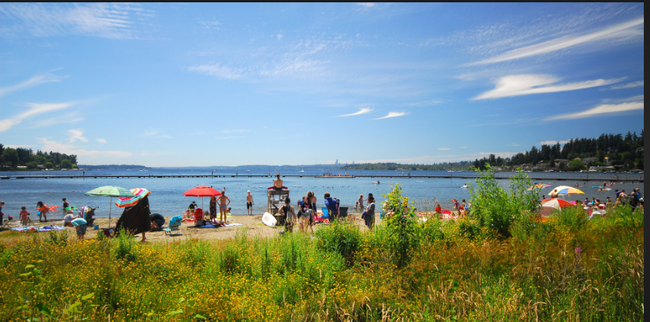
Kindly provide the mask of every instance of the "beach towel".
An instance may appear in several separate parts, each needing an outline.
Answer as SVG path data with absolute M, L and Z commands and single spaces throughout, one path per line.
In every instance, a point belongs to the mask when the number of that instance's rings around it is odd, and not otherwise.
M 38 227 L 34 226 L 23 226 L 19 227 L 11 228 L 11 230 L 21 232 L 28 232 L 32 231 L 37 232 L 43 232 L 56 231 L 63 230 L 66 228 L 62 226 L 51 225 L 49 226 Z

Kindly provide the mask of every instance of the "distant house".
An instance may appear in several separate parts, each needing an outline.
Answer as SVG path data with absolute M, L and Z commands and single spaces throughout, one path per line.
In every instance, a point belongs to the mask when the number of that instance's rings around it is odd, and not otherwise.
M 17 166 L 17 169 L 27 169 L 27 166 Z
M 588 157 L 581 160 L 585 163 L 591 163 L 597 161 L 597 158 L 595 157 Z

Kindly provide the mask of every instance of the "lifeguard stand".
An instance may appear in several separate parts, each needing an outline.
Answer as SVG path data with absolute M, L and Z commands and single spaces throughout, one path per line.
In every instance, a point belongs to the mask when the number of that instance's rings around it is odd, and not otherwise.
M 277 218 L 280 215 L 278 214 L 280 207 L 284 206 L 284 200 L 289 197 L 290 190 L 286 189 L 280 190 L 269 189 L 267 193 L 268 194 L 267 211 L 275 217 Z

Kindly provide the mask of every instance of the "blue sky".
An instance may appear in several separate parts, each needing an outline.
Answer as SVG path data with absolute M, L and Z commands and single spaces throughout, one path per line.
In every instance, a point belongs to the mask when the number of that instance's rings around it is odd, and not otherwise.
M 1 4 L 0 12 L 0 144 L 76 154 L 80 164 L 140 164 L 148 166 L 193 166 L 261 164 L 284 165 L 348 162 L 434 163 L 482 158 L 492 153 L 504 158 L 539 145 L 610 133 L 640 132 L 644 125 L 644 3 L 420 4 L 361 3 L 255 4 Z

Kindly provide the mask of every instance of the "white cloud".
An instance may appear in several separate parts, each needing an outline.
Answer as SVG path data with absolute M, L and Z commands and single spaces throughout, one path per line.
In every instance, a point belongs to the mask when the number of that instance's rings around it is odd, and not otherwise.
M 83 136 L 83 132 L 80 130 L 74 129 L 70 129 L 72 130 L 68 130 L 68 131 L 70 134 L 69 142 L 72 143 L 76 141 L 77 140 L 84 142 L 85 142 L 89 141 L 84 137 Z
M 170 138 L 172 137 L 168 135 L 163 133 L 161 130 L 150 127 L 149 128 L 149 129 L 140 135 L 145 137 L 160 138 Z
M 188 70 L 212 76 L 219 78 L 233 80 L 243 78 L 244 74 L 243 70 L 223 66 L 219 63 L 214 64 L 194 66 L 188 68 Z
M 581 112 L 565 114 L 549 117 L 544 120 L 575 119 L 592 117 L 633 111 L 640 110 L 644 110 L 644 102 L 642 101 L 640 102 L 631 102 L 616 104 L 602 104 L 590 109 Z
M 377 120 L 391 118 L 404 116 L 409 114 L 409 112 L 389 112 L 389 114 L 383 117 L 377 118 L 372 120 Z
M 443 151 L 452 150 L 450 148 L 439 148 L 437 149 Z
M 589 88 L 607 85 L 620 81 L 622 79 L 613 79 L 607 80 L 603 79 L 561 84 L 555 84 L 560 80 L 552 75 L 526 74 L 520 75 L 511 75 L 502 77 L 497 80 L 495 89 L 491 90 L 472 99 L 475 100 L 516 96 L 525 95 L 569 91 Z
M 357 3 L 358 6 L 362 6 L 367 8 L 371 8 L 371 7 L 375 6 L 375 3 L 369 2 L 364 2 L 360 3 Z
M 91 156 L 95 157 L 99 156 L 106 157 L 114 157 L 123 158 L 132 156 L 132 153 L 127 151 L 110 151 L 90 150 L 82 149 L 77 146 L 69 144 L 60 143 L 55 141 L 51 141 L 46 138 L 37 138 L 42 144 L 41 151 L 56 151 L 61 153 L 70 154 L 74 154 L 78 156 Z
M 373 108 L 361 108 L 358 112 L 352 113 L 350 114 L 340 115 L 337 117 L 344 117 L 360 115 L 369 113 L 373 111 L 375 109 Z
M 126 4 L 93 3 L 85 4 L 11 4 L 0 7 L 0 16 L 4 16 L 4 19 L 14 21 L 13 26 L 4 29 L 5 35 L 22 36 L 26 34 L 37 37 L 61 36 L 71 34 L 76 34 L 106 38 L 123 39 L 135 38 L 134 18 L 151 17 L 138 5 Z
M 78 114 L 74 113 L 70 113 L 56 117 L 52 117 L 36 121 L 33 121 L 31 128 L 39 128 L 51 126 L 53 125 L 68 124 L 76 123 L 84 120 L 85 119 L 76 115 Z
M 551 140 L 546 140 L 548 141 L 543 141 L 538 144 L 541 145 L 554 145 L 558 143 L 561 144 L 565 144 L 569 142 L 568 140 L 559 141 Z
M 103 144 L 107 143 L 107 140 L 102 138 L 96 138 L 95 141 L 96 141 Z
M 24 89 L 35 86 L 39 84 L 51 82 L 59 82 L 64 79 L 68 77 L 68 75 L 62 76 L 55 75 L 51 74 L 43 74 L 34 76 L 28 80 L 25 81 L 18 84 L 5 87 L 0 87 L 0 97 L 12 92 Z
M 284 36 L 283 34 L 279 33 L 280 34 L 276 34 L 278 35 L 276 36 L 278 40 L 282 40 Z
M 631 88 L 640 87 L 644 86 L 644 80 L 639 81 L 633 82 L 632 82 L 624 84 L 613 86 L 609 89 L 615 90 L 618 89 L 622 89 Z
M 488 64 L 507 61 L 539 55 L 546 54 L 571 47 L 595 41 L 607 39 L 620 38 L 625 38 L 633 36 L 643 35 L 644 18 L 639 18 L 627 22 L 612 26 L 596 32 L 592 32 L 584 35 L 570 35 L 554 39 L 537 44 L 512 50 L 497 56 L 469 64 L 467 65 L 477 65 Z
M 512 146 L 516 147 L 521 146 L 521 144 L 513 143 L 505 145 L 508 146 Z
M 0 133 L 8 130 L 12 127 L 16 125 L 21 123 L 24 119 L 39 115 L 45 113 L 53 111 L 67 108 L 73 105 L 75 103 L 70 102 L 68 103 L 53 103 L 49 104 L 33 103 L 27 103 L 24 105 L 30 108 L 26 111 L 9 119 L 0 120 Z

